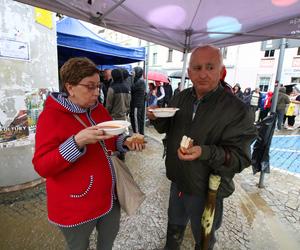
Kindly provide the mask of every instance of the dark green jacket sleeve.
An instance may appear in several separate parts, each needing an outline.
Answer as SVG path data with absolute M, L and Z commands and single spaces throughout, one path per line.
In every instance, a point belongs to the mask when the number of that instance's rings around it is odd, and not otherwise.
M 200 156 L 200 160 L 208 161 L 208 164 L 217 172 L 225 174 L 228 172 L 232 173 L 232 174 L 241 172 L 244 168 L 248 167 L 251 163 L 251 153 L 250 146 L 256 138 L 257 132 L 256 128 L 253 124 L 252 116 L 249 110 L 248 112 L 242 112 L 237 115 L 235 119 L 230 122 L 223 130 L 220 142 L 218 145 L 200 145 L 202 148 L 202 155 Z

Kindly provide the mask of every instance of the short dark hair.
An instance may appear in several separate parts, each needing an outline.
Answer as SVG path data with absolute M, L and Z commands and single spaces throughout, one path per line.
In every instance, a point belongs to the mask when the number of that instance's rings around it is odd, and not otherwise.
M 63 86 L 63 89 L 66 93 L 65 84 L 68 83 L 72 85 L 77 85 L 80 81 L 86 77 L 92 76 L 97 73 L 99 74 L 100 72 L 97 68 L 95 64 L 89 59 L 85 57 L 76 57 L 70 59 L 64 63 L 60 70 L 60 79 Z
M 111 73 L 112 78 L 114 82 L 119 82 L 117 83 L 123 82 L 123 74 L 122 69 L 113 69 Z

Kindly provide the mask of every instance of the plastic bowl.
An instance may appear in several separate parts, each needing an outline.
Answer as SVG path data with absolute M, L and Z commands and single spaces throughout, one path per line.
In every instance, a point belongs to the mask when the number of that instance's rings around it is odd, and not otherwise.
M 180 108 L 158 108 L 154 109 L 149 109 L 149 111 L 153 112 L 153 114 L 157 117 L 161 118 L 168 117 L 173 117 L 175 114 L 179 109 Z
M 113 121 L 108 121 L 97 124 L 98 127 L 106 133 L 104 134 L 111 135 L 117 135 L 121 134 L 125 132 L 127 128 L 130 124 L 129 122 L 120 120 L 121 121 L 115 120 Z

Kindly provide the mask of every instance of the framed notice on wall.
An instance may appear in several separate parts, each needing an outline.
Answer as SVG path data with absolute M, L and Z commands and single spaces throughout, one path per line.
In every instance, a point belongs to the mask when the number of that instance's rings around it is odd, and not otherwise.
M 0 58 L 6 58 L 22 60 L 30 60 L 29 43 L 21 41 L 18 41 L 10 39 L 0 38 Z

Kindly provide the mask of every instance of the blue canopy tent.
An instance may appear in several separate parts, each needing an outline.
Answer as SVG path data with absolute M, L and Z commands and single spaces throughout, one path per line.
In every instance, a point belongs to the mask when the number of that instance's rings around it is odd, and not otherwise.
M 125 65 L 100 65 L 96 67 L 100 70 L 112 69 L 116 69 L 120 68 L 125 69 L 129 72 L 133 71 L 132 70 L 132 65 L 128 64 L 123 64 Z
M 81 22 L 77 20 L 72 18 L 67 17 L 57 22 L 57 36 L 58 58 L 59 65 L 62 65 L 67 59 L 74 57 L 87 57 L 93 61 L 96 65 L 126 64 L 145 60 L 145 48 L 143 47 L 134 48 L 124 47 L 110 42 L 105 40 L 98 36 L 87 28 Z

